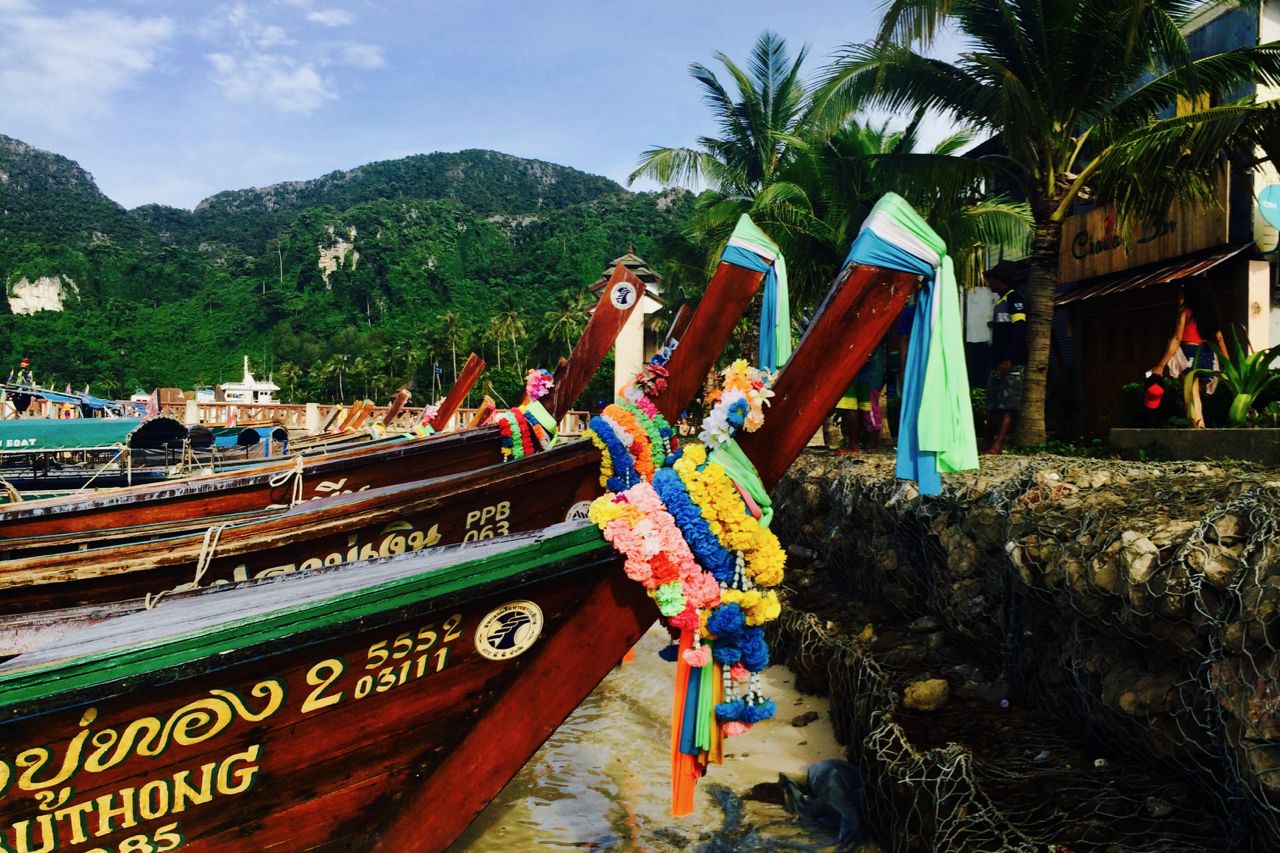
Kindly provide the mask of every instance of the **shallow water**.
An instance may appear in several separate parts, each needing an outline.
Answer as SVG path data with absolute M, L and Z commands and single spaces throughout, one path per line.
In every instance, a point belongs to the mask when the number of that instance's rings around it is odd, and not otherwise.
M 712 768 L 698 785 L 697 810 L 687 818 L 670 816 L 669 769 L 669 725 L 674 665 L 658 659 L 657 652 L 666 642 L 666 632 L 654 628 L 636 646 L 635 661 L 616 668 L 557 731 L 450 850 L 574 850 L 770 850 L 822 844 L 826 839 L 799 826 L 780 806 L 740 799 L 754 784 L 777 781 L 780 772 L 802 780 L 809 764 L 824 758 L 843 757 L 829 726 L 826 700 L 795 693 L 791 672 L 776 666 L 763 673 L 767 694 L 779 704 L 778 718 L 726 743 L 726 763 Z M 819 712 L 819 720 L 804 727 L 793 727 L 791 719 L 808 711 Z

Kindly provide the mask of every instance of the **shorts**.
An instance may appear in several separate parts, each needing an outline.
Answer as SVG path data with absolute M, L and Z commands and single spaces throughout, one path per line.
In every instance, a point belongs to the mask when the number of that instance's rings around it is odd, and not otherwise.
M 1199 344 L 1181 343 L 1181 350 L 1188 360 L 1190 368 L 1197 369 L 1213 370 L 1217 369 L 1217 358 L 1213 347 L 1208 344 Z
M 861 381 L 855 381 L 846 391 L 837 404 L 836 408 L 846 410 L 870 411 L 878 401 L 880 388 L 874 386 L 869 383 Z
M 1017 411 L 1021 407 L 1023 392 L 1024 365 L 1017 365 L 1012 367 L 1003 378 L 999 377 L 994 369 L 989 371 L 986 388 L 986 408 L 987 412 L 996 411 Z

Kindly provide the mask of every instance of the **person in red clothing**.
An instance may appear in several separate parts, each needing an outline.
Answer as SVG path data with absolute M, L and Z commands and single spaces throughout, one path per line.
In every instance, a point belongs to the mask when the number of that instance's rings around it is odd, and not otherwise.
M 1152 375 L 1159 376 L 1176 357 L 1181 355 L 1187 369 L 1216 370 L 1218 365 L 1216 351 L 1226 352 L 1218 310 L 1207 282 L 1197 279 L 1184 283 L 1179 300 L 1178 312 L 1173 334 L 1165 353 L 1152 370 Z M 1184 383 L 1184 394 L 1188 418 L 1193 428 L 1203 428 L 1201 390 L 1212 380 L 1202 374 L 1197 380 Z M 1181 368 L 1170 374 L 1176 376 L 1182 373 Z

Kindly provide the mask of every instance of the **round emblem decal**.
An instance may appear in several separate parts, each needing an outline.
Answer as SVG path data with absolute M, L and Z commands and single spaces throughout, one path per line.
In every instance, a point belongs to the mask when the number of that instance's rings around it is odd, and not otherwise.
M 624 309 L 631 307 L 637 299 L 637 291 L 634 285 L 627 282 L 618 282 L 612 288 L 610 294 L 610 299 L 611 303 L 615 308 Z
M 517 657 L 529 649 L 540 636 L 543 625 L 543 615 L 541 609 L 533 601 L 521 600 L 507 603 L 487 614 L 481 621 L 475 631 L 475 645 L 481 656 L 491 660 L 507 660 Z
M 578 521 L 583 521 L 588 519 L 588 513 L 592 502 L 583 500 L 576 503 L 572 506 L 566 515 L 565 522 Z

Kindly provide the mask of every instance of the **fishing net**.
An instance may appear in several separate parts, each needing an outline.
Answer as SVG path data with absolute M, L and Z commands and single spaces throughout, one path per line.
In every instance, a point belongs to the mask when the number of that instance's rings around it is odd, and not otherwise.
M 882 840 L 896 850 L 1185 850 L 1278 849 L 1280 836 L 1280 476 L 1260 470 L 1193 463 L 1144 464 L 1042 456 L 1000 459 L 977 472 L 949 477 L 943 495 L 922 500 L 893 482 L 890 459 L 842 460 L 814 453 L 797 464 L 775 494 L 778 534 L 811 563 L 793 558 L 792 611 L 777 628 L 779 650 L 811 687 L 831 693 L 837 733 L 870 778 L 868 810 Z M 917 710 L 903 700 L 908 684 L 944 680 L 950 697 L 935 711 Z

